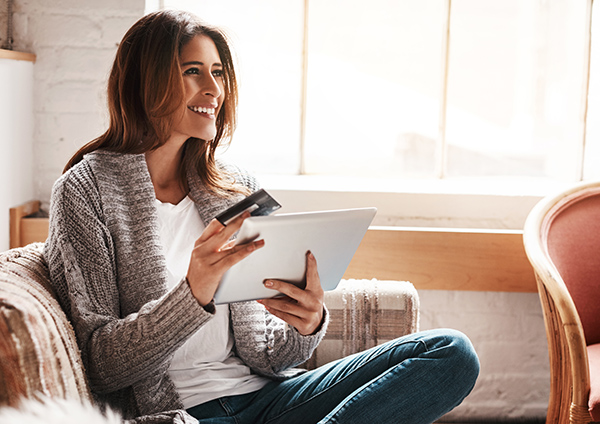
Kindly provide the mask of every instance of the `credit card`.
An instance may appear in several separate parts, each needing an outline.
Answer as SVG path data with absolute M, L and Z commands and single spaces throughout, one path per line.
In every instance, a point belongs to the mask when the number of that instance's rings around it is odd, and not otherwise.
M 251 216 L 264 216 L 270 214 L 282 206 L 268 193 L 264 189 L 260 189 L 242 200 L 215 217 L 219 222 L 225 226 L 233 219 L 245 211 L 250 211 Z

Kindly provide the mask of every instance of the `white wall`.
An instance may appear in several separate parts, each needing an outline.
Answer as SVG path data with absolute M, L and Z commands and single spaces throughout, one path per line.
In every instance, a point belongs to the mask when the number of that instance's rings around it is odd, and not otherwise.
M 47 204 L 53 183 L 60 174 L 67 161 L 77 148 L 103 132 L 107 120 L 105 94 L 106 81 L 118 43 L 128 28 L 145 13 L 145 0 L 107 0 L 103 1 L 57 0 L 20 0 L 13 3 L 15 49 L 36 54 L 37 58 L 34 70 L 34 189 L 38 198 Z M 6 13 L 6 0 L 0 0 L 0 13 Z
M 538 420 L 545 417 L 549 393 L 549 363 L 543 318 L 537 293 L 515 293 L 440 291 L 420 290 L 419 294 L 421 302 L 421 330 L 448 327 L 462 330 L 472 341 L 481 361 L 481 374 L 472 393 L 463 403 L 444 419 L 453 420 L 475 417 L 486 419 L 507 421 Z
M 118 42 L 129 26 L 144 13 L 144 0 L 108 0 L 100 2 L 73 0 L 18 0 L 15 5 L 15 37 L 17 49 L 37 54 L 34 72 L 34 195 L 47 205 L 52 184 L 75 149 L 99 134 L 105 127 L 106 118 L 104 94 L 106 78 Z M 489 418 L 543 417 L 547 403 L 549 382 L 548 362 L 542 316 L 536 294 L 500 293 L 484 293 L 421 291 L 421 328 L 452 327 L 463 331 L 471 337 L 480 355 L 482 372 L 475 391 L 453 415 L 464 418 L 479 417 Z M 404 225 L 520 228 L 527 213 L 541 195 L 535 193 L 524 196 L 495 197 L 483 195 L 452 197 L 414 193 L 414 188 L 403 194 L 394 194 L 377 204 L 383 212 L 377 225 Z M 303 207 L 314 208 L 333 203 L 350 207 L 366 200 L 364 196 L 345 194 L 338 196 L 314 192 L 311 196 L 317 203 L 307 203 L 297 193 L 278 190 L 278 197 L 292 209 Z M 266 180 L 266 186 L 281 190 L 281 181 Z M 0 0 L 0 18 L 5 9 L 6 0 Z
M 7 59 L 0 59 L 0 251 L 8 250 L 9 246 L 9 208 L 34 199 L 32 158 L 33 114 L 32 92 L 33 88 L 33 62 Z

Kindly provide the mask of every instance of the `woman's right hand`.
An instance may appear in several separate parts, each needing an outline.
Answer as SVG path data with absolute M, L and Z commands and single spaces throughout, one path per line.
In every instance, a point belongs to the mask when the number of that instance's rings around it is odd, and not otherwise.
M 225 272 L 234 265 L 265 244 L 263 239 L 239 245 L 235 245 L 229 240 L 240 228 L 244 220 L 251 215 L 247 211 L 225 226 L 215 219 L 212 220 L 195 243 L 187 274 L 187 279 L 193 294 L 202 306 L 208 305 L 212 300 L 220 282 Z

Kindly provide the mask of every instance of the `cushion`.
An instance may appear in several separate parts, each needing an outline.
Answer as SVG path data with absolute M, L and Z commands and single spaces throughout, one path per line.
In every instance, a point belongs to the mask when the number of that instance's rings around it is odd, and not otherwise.
M 71 326 L 55 298 L 49 283 L 48 270 L 42 255 L 43 243 L 36 243 L 23 248 L 13 249 L 0 254 L 0 405 L 17 406 L 21 397 L 33 397 L 41 394 L 50 397 L 56 397 L 89 400 L 90 396 L 74 334 Z
M 556 207 L 549 223 L 548 240 L 548 252 L 568 288 L 582 322 L 587 344 L 593 344 L 600 343 L 600 282 L 600 191 L 596 189 L 587 191 L 573 199 L 568 198 Z
M 410 282 L 401 281 L 374 280 L 342 280 L 336 289 L 325 293 L 325 303 L 330 313 L 330 323 L 325 337 L 319 345 L 306 365 L 307 369 L 313 369 L 326 363 L 364 350 L 393 339 L 418 331 L 419 319 L 419 298 L 416 290 Z

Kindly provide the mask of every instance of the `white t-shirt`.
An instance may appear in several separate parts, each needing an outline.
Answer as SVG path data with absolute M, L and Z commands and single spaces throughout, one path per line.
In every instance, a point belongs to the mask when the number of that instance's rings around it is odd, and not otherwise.
M 169 370 L 169 374 L 174 383 L 186 409 L 220 397 L 243 394 L 258 390 L 268 383 L 267 379 L 251 373 L 250 369 L 235 354 L 233 350 L 234 341 L 229 322 L 229 305 L 216 305 L 216 315 L 202 327 L 183 345 L 175 353 Z M 177 205 L 156 201 L 160 235 L 166 260 L 169 279 L 169 287 L 174 287 L 186 275 L 195 241 L 202 233 L 204 226 L 196 207 L 190 198 L 186 197 Z

